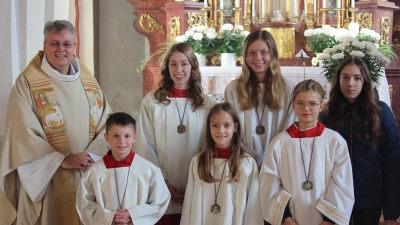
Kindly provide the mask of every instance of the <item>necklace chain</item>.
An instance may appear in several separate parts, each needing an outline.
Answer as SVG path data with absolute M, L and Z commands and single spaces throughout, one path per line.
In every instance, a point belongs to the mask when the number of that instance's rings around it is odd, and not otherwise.
M 177 102 L 175 98 L 173 98 L 174 101 L 177 109 L 180 122 L 180 125 L 184 124 L 183 123 L 183 121 L 185 114 L 187 103 L 188 99 L 187 101 L 187 97 L 186 100 L 185 105 L 182 118 L 181 119 L 180 113 Z
M 123 194 L 122 203 L 119 197 L 119 189 L 117 179 L 116 169 L 116 165 L 114 162 L 114 169 L 115 179 L 117 190 L 117 196 L 119 205 L 119 209 L 121 209 L 123 205 L 125 197 L 127 186 L 129 178 L 129 176 L 131 165 L 129 166 L 128 171 L 127 177 L 126 180 L 126 184 L 125 189 Z
M 218 185 L 218 190 L 216 190 L 216 186 L 214 181 L 215 200 L 215 204 L 217 204 L 217 199 L 220 188 L 222 181 L 222 180 L 224 173 L 227 162 L 226 160 L 221 176 L 219 186 Z M 215 170 L 214 172 L 214 178 L 215 176 Z
M 262 111 L 261 119 L 259 116 L 258 109 L 258 107 L 255 107 L 256 115 L 257 115 L 258 125 L 262 125 L 261 124 L 263 118 L 265 107 L 265 103 Z
M 312 160 L 314 148 L 314 144 L 317 131 L 317 128 L 315 128 L 315 131 L 312 145 L 310 161 L 308 170 L 308 174 L 307 175 L 306 171 L 303 153 L 301 142 L 300 134 L 300 130 L 298 126 L 298 133 L 299 137 L 300 147 L 302 158 L 304 171 L 307 181 L 309 181 L 310 172 Z

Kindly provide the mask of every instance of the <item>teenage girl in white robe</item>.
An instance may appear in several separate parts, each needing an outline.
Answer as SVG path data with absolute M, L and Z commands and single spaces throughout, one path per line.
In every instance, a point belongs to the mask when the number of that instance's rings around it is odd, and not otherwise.
M 207 224 L 230 225 L 262 225 L 263 223 L 260 206 L 258 175 L 258 168 L 254 158 L 244 151 L 240 146 L 240 124 L 234 109 L 230 103 L 222 103 L 214 106 L 211 110 L 207 118 L 206 149 L 192 159 L 189 172 L 188 184 L 186 190 L 183 210 L 182 214 L 181 225 L 203 225 Z
M 296 86 L 293 93 L 292 103 L 299 121 L 295 123 L 285 131 L 277 135 L 271 142 L 262 164 L 259 177 L 260 181 L 260 188 L 261 206 L 264 219 L 273 225 L 322 225 L 338 224 L 343 225 L 348 225 L 354 201 L 351 163 L 346 142 L 338 133 L 325 127 L 322 123 L 318 122 L 318 116 L 323 107 L 323 100 L 325 93 L 320 84 L 312 80 L 305 80 Z
M 247 36 L 243 48 L 243 61 L 242 72 L 238 78 L 230 83 L 225 90 L 225 100 L 233 105 L 238 115 L 241 127 L 241 141 L 255 157 L 257 164 L 260 167 L 270 142 L 274 137 L 292 124 L 295 120 L 295 115 L 290 101 L 292 91 L 295 85 L 293 81 L 286 79 L 282 77 L 278 59 L 278 54 L 276 45 L 273 37 L 268 31 L 256 31 Z M 261 132 L 257 132 L 257 127 L 261 127 Z
M 159 224 L 177 224 L 179 223 L 188 175 L 188 171 L 191 159 L 203 149 L 205 132 L 205 124 L 208 113 L 213 104 L 212 99 L 202 92 L 201 80 L 201 76 L 197 59 L 190 45 L 182 42 L 171 47 L 162 63 L 161 76 L 158 89 L 147 94 L 142 103 L 137 131 L 137 141 L 134 146 L 134 151 L 160 168 L 165 181 L 171 194 L 171 200 L 165 216 L 160 220 Z

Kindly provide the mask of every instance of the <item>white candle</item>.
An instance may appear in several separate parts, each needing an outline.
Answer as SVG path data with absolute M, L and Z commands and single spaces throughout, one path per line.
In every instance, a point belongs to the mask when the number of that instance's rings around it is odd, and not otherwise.
M 316 4 L 317 3 L 316 0 L 313 0 L 314 16 L 315 14 L 316 16 L 316 7 L 317 9 Z
M 256 16 L 255 11 L 255 0 L 252 0 L 252 17 L 255 17 Z
M 223 10 L 224 9 L 223 0 L 220 0 L 220 10 Z
M 351 8 L 355 8 L 355 0 L 351 0 Z
M 341 8 L 341 0 L 337 0 L 336 3 L 336 8 L 339 8 L 337 9 Z
M 207 8 L 208 6 L 207 1 L 209 0 L 204 0 L 204 8 Z
M 240 8 L 240 4 L 239 0 L 235 0 L 235 7 Z
M 304 0 L 304 12 L 306 16 L 307 14 L 307 0 Z
M 323 0 L 322 3 L 322 8 L 326 8 L 326 0 Z

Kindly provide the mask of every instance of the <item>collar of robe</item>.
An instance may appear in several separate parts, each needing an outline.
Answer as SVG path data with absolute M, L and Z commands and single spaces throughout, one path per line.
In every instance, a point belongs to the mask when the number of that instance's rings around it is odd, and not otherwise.
M 132 151 L 130 151 L 130 152 L 126 158 L 126 159 L 119 161 L 115 159 L 112 155 L 112 153 L 110 149 L 105 156 L 103 158 L 104 163 L 107 169 L 112 168 L 126 167 L 131 166 L 132 163 L 135 155 L 136 154 Z
M 226 148 L 216 148 L 215 155 L 214 159 L 215 158 L 229 159 L 227 158 L 229 158 L 230 148 L 230 147 Z
M 325 126 L 321 123 L 318 121 L 316 126 L 309 128 L 305 130 L 301 130 L 297 127 L 296 123 L 293 124 L 286 130 L 289 135 L 293 138 L 304 138 L 308 137 L 321 136 L 325 128 Z
M 168 97 L 173 98 L 188 98 L 189 96 L 188 89 L 180 89 L 173 87 L 172 87 L 168 93 Z

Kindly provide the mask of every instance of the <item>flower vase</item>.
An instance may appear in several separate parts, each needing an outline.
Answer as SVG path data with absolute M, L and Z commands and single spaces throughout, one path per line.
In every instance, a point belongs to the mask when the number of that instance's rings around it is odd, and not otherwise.
M 324 66 L 323 65 L 323 61 L 325 60 L 318 60 L 318 62 L 320 67 Z M 318 57 L 320 54 L 324 54 L 322 53 L 316 53 L 316 58 L 318 59 Z
M 235 67 L 236 65 L 236 57 L 235 53 L 221 53 L 221 67 Z
M 206 56 L 202 54 L 196 53 L 194 54 L 196 55 L 199 65 L 199 67 L 203 67 L 206 66 Z

